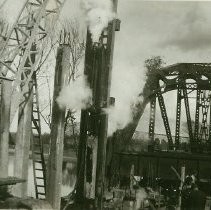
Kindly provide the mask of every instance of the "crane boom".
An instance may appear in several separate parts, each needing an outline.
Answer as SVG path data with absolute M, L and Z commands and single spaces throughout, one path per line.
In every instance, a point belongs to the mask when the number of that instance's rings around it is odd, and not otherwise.
M 65 0 L 27 0 L 24 4 L 13 26 L 8 34 L 5 38 L 4 44 L 0 52 L 0 76 L 14 80 L 13 88 L 12 101 L 16 101 L 15 105 L 13 105 L 11 112 L 11 120 L 12 120 L 18 107 L 20 98 L 24 93 L 33 74 L 36 69 L 37 65 L 39 61 L 46 42 L 44 42 L 48 37 L 53 28 L 58 17 Z M 22 91 L 17 92 L 17 91 L 21 85 Z M 46 24 L 47 17 L 50 23 Z M 35 56 L 35 60 L 30 59 Z M 50 4 L 52 8 L 48 8 Z M 36 47 L 32 46 L 36 44 Z
M 14 80 L 13 86 L 12 101 L 13 105 L 11 107 L 10 122 L 11 122 L 18 107 L 20 106 L 19 113 L 19 121 L 23 114 L 24 107 L 32 95 L 32 132 L 33 136 L 32 147 L 32 154 L 34 178 L 36 197 L 44 199 L 46 195 L 46 170 L 43 149 L 43 143 L 41 139 L 41 132 L 40 117 L 37 86 L 36 75 L 36 71 L 47 39 L 55 24 L 65 0 L 27 0 L 24 4 L 15 22 L 7 36 L 1 36 L 5 41 L 0 53 L 0 78 L 9 79 Z M 21 138 L 23 137 L 19 135 L 16 140 Z M 29 85 L 33 80 L 33 86 Z M 49 21 L 47 25 L 46 22 L 47 18 Z M 24 125 L 21 123 L 20 127 Z
M 23 6 L 18 17 L 8 35 L 0 53 L 1 60 L 0 61 L 1 65 L 5 67 L 1 69 L 1 74 L 7 75 L 8 71 L 13 73 L 8 75 L 14 77 L 17 81 L 20 75 L 23 74 L 22 82 L 26 82 L 27 78 L 32 76 L 28 72 L 29 67 L 26 68 L 24 67 L 28 58 L 30 63 L 30 58 L 31 54 L 36 54 L 36 61 L 38 60 L 41 51 L 43 47 L 42 43 L 44 38 L 48 35 L 53 26 L 53 23 L 48 29 L 46 22 L 46 17 L 50 15 L 53 16 L 51 22 L 54 23 L 57 18 L 61 8 L 65 0 L 55 0 L 55 8 L 51 9 L 46 8 L 49 4 L 50 0 L 27 0 Z M 32 45 L 34 43 L 36 43 L 36 51 L 31 51 Z M 17 63 L 17 59 L 19 63 L 18 67 L 16 67 Z M 31 67 L 33 68 L 33 64 Z

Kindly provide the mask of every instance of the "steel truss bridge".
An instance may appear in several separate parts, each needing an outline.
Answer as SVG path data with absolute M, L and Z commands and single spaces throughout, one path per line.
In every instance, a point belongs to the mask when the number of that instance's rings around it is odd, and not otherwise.
M 183 102 L 185 108 L 191 152 L 195 152 L 210 151 L 211 149 L 211 72 L 211 63 L 180 63 L 147 72 L 147 79 L 142 93 L 143 99 L 142 103 L 138 104 L 133 114 L 133 120 L 127 127 L 122 130 L 117 132 L 114 137 L 116 139 L 121 139 L 124 141 L 131 139 L 141 118 L 147 104 L 150 103 L 149 137 L 150 141 L 154 143 L 155 119 L 156 107 L 159 106 L 165 129 L 168 142 L 168 150 L 180 150 L 180 141 L 181 107 Z M 166 109 L 166 105 L 164 99 L 163 94 L 171 91 L 177 91 L 176 116 L 175 125 L 175 131 L 172 131 L 169 124 L 169 120 Z M 189 99 L 194 97 L 195 101 L 195 113 L 194 120 L 189 109 L 191 109 Z M 196 95 L 192 97 L 194 93 Z

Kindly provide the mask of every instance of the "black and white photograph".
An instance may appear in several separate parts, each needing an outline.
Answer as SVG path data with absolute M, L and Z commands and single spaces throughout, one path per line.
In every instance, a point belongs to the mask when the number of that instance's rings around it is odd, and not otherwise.
M 211 1 L 173 0 L 0 0 L 0 209 L 53 210 L 211 210 Z

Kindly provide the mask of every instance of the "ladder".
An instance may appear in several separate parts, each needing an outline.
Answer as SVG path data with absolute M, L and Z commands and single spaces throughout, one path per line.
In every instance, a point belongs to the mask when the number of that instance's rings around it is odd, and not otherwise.
M 36 198 L 39 199 L 45 199 L 46 197 L 46 169 L 44 157 L 43 143 L 41 137 L 41 133 L 40 116 L 38 98 L 38 91 L 37 84 L 36 73 L 34 73 L 32 79 L 33 77 L 33 83 L 32 92 L 33 96 L 32 109 L 32 143 L 31 141 L 32 148 L 32 152 L 33 170 L 34 178 L 35 190 Z

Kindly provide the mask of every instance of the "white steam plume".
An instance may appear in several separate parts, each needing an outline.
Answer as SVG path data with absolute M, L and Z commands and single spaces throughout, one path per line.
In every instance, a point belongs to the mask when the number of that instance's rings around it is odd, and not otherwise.
M 115 97 L 115 106 L 111 107 L 106 110 L 109 115 L 108 130 L 108 135 L 111 136 L 115 131 L 119 129 L 123 129 L 128 123 L 132 121 L 134 106 L 135 104 L 140 103 L 142 102 L 143 98 L 138 95 L 142 92 L 144 82 L 142 81 L 144 80 L 143 71 L 140 71 L 140 69 L 129 66 L 118 66 L 114 69 L 112 77 L 112 84 L 111 95 Z M 120 71 L 121 69 L 121 73 L 120 75 Z
M 69 85 L 64 87 L 61 91 L 57 99 L 58 105 L 59 103 L 60 108 L 66 108 L 79 110 L 88 107 L 91 101 L 92 94 L 91 90 L 87 84 L 86 79 L 87 78 L 80 76 L 82 77 L 80 77 L 74 81 L 71 81 Z
M 115 17 L 115 13 L 113 11 L 113 4 L 112 0 L 82 0 L 82 7 L 85 12 L 86 21 L 89 29 L 92 35 L 92 38 L 93 42 L 99 42 L 99 38 L 104 28 L 107 27 L 108 23 Z

